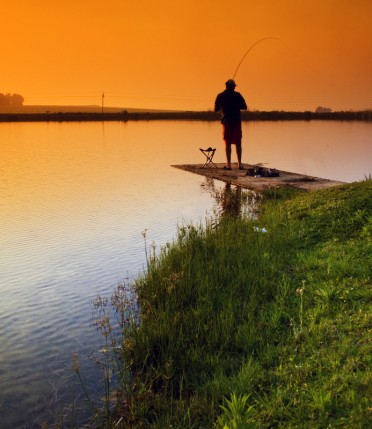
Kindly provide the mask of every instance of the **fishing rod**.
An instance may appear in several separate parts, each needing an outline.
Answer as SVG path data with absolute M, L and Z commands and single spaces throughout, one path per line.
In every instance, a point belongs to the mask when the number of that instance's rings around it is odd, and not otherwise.
M 261 39 L 252 44 L 249 48 L 244 54 L 237 67 L 235 71 L 232 79 L 234 79 L 242 63 L 248 54 L 255 46 L 264 41 L 269 40 L 277 40 L 282 43 L 282 45 L 294 55 L 299 60 L 312 72 L 313 72 L 312 68 L 292 49 L 283 42 L 280 38 L 276 37 L 265 37 Z
M 266 40 L 280 40 L 279 38 L 275 37 L 266 37 L 257 41 L 252 45 L 249 48 L 244 54 L 237 67 L 234 74 L 232 79 L 234 79 L 241 65 L 245 58 L 252 49 L 257 45 L 262 42 Z

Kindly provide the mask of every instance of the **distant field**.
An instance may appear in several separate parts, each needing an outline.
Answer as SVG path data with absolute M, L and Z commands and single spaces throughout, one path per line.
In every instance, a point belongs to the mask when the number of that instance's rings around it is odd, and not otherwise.
M 123 107 L 105 107 L 102 114 L 102 107 L 97 105 L 85 106 L 28 105 L 20 107 L 8 106 L 0 106 L 0 122 L 44 121 L 113 121 L 118 120 L 122 121 L 135 120 L 202 120 L 213 121 L 220 120 L 220 115 L 212 111 L 185 111 L 169 110 L 147 109 L 139 109 Z M 356 112 L 351 111 L 329 112 L 323 113 L 307 111 L 303 112 L 269 111 L 248 111 L 242 112 L 242 121 L 259 121 L 298 120 L 327 120 L 372 121 L 372 110 Z
M 23 106 L 0 106 L 0 113 L 32 113 L 36 114 L 45 113 L 75 113 L 79 112 L 84 113 L 102 113 L 102 107 L 97 105 L 70 106 L 66 105 L 25 105 Z M 161 110 L 149 109 L 139 109 L 123 107 L 104 107 L 104 113 L 115 113 L 125 111 L 130 112 L 155 112 Z

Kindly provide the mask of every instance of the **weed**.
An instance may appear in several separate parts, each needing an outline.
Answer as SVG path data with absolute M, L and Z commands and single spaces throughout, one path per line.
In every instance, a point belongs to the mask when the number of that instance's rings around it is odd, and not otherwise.
M 258 427 L 256 423 L 252 420 L 253 414 L 253 406 L 248 406 L 249 395 L 237 396 L 233 393 L 230 400 L 226 399 L 225 401 L 226 405 L 222 405 L 221 408 L 223 412 L 221 416 L 218 417 L 217 424 L 215 424 L 215 427 L 221 429 L 253 429 Z

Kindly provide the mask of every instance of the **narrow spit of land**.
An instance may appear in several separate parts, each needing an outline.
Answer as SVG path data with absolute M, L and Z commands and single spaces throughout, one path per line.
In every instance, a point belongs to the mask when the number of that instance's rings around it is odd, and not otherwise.
M 226 183 L 257 191 L 263 191 L 267 189 L 282 187 L 292 187 L 305 190 L 317 190 L 340 185 L 344 182 L 315 177 L 301 174 L 283 171 L 278 171 L 279 177 L 263 177 L 259 175 L 256 177 L 247 175 L 247 170 L 258 167 L 254 165 L 244 164 L 244 170 L 240 170 L 236 168 L 229 170 L 224 170 L 224 164 L 218 163 L 211 166 L 205 166 L 201 164 L 172 165 L 174 167 L 189 172 L 210 178 L 220 180 Z

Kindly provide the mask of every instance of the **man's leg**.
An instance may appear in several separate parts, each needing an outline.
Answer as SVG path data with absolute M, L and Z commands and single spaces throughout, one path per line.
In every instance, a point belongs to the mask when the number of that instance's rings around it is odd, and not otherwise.
M 242 160 L 242 147 L 241 142 L 240 144 L 236 144 L 236 151 L 238 162 L 238 166 L 240 170 L 243 166 L 242 165 L 241 158 Z
M 231 143 L 230 143 L 225 140 L 225 148 L 227 164 L 227 168 L 231 169 Z

